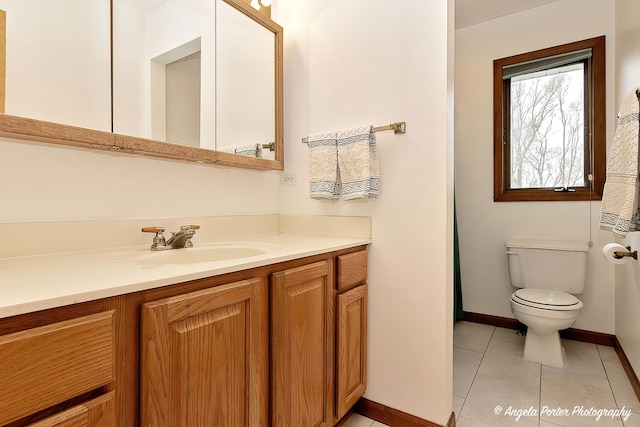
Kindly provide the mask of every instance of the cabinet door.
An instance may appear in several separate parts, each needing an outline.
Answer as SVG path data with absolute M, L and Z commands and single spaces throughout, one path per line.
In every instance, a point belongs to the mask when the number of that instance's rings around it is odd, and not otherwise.
M 141 426 L 166 427 L 214 426 L 236 427 L 268 425 L 268 295 L 263 295 L 269 288 L 259 279 L 251 279 L 207 289 L 142 305 L 141 376 Z
M 114 407 L 114 391 L 97 398 L 35 423 L 28 426 L 30 427 L 111 427 L 116 425 Z
M 342 418 L 364 393 L 366 389 L 367 363 L 366 353 L 367 339 L 367 285 L 364 284 L 337 296 L 337 324 L 336 377 L 337 385 L 336 389 L 337 419 Z
M 272 409 L 272 425 L 276 427 L 324 427 L 332 425 L 333 397 L 333 338 L 332 263 L 328 261 L 323 261 L 273 274 L 271 301 Z

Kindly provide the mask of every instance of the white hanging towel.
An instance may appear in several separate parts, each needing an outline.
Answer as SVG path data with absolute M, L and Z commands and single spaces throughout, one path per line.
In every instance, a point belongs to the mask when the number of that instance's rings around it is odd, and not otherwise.
M 631 231 L 635 231 L 638 227 L 638 194 L 640 187 L 638 177 L 638 145 L 640 141 L 639 111 L 640 113 L 639 87 L 626 97 L 619 112 L 617 125 L 607 164 L 607 171 L 601 208 L 600 229 L 612 231 L 614 236 L 623 238 Z
M 345 200 L 376 198 L 379 193 L 379 168 L 375 134 L 371 125 L 367 125 L 346 129 L 338 132 L 337 136 L 339 172 L 342 188 L 342 195 Z
M 309 174 L 310 196 L 313 199 L 335 199 L 339 198 L 340 192 L 338 168 L 337 148 L 336 131 L 315 133 L 308 136 L 308 160 Z

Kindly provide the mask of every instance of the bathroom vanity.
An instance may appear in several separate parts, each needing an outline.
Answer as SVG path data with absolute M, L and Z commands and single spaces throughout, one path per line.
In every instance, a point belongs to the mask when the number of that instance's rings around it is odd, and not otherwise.
M 371 238 L 302 235 L 281 233 L 258 242 L 233 240 L 235 247 L 270 247 L 261 254 L 209 261 L 198 255 L 190 261 L 184 256 L 194 249 L 214 255 L 210 247 L 230 247 L 230 243 L 214 242 L 190 249 L 175 250 L 177 257 L 154 260 L 153 255 L 168 256 L 139 247 L 20 257 L 0 263 L 0 287 L 9 294 L 27 290 L 28 284 L 48 280 L 60 295 L 0 307 L 0 426 L 210 426 L 334 426 L 362 395 L 366 389 L 367 245 Z M 77 283 L 82 280 L 99 284 L 80 293 Z M 67 305 L 69 297 L 79 302 Z M 14 288 L 7 288 L 13 277 Z

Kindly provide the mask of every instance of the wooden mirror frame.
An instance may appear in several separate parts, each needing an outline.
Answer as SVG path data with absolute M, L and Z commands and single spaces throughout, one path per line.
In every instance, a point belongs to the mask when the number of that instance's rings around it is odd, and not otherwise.
M 223 0 L 239 11 L 274 33 L 275 47 L 274 53 L 275 63 L 275 138 L 274 142 L 275 152 L 275 160 L 271 160 L 176 144 L 72 126 L 15 116 L 0 114 L 0 136 L 4 137 L 71 147 L 147 156 L 151 157 L 260 170 L 284 170 L 284 164 L 283 54 L 283 31 L 282 27 L 240 0 Z

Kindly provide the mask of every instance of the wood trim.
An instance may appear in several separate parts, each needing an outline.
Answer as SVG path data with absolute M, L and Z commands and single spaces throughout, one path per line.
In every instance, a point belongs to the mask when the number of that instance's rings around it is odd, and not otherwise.
M 284 170 L 283 161 L 264 159 L 181 145 L 84 128 L 15 116 L 0 114 L 0 136 L 33 142 L 38 142 L 94 150 L 102 150 L 115 153 L 146 156 L 171 160 L 191 162 L 224 166 L 233 166 L 247 169 L 264 170 Z M 276 141 L 276 150 L 283 152 L 283 143 Z M 281 134 L 275 138 L 282 140 Z M 278 158 L 283 156 L 276 151 Z
M 463 311 L 463 320 L 468 321 L 473 323 L 477 323 L 500 327 L 510 329 L 519 329 L 519 323 L 517 319 L 503 317 L 477 313 Z
M 598 200 L 602 197 L 605 179 L 606 149 L 606 121 L 605 36 L 601 36 L 495 60 L 493 64 L 493 101 L 494 177 L 494 202 L 529 201 L 575 201 Z M 592 191 L 588 188 L 576 188 L 574 192 L 554 192 L 551 188 L 539 189 L 508 189 L 506 181 L 506 168 L 510 167 L 505 161 L 505 148 L 503 131 L 505 118 L 504 104 L 505 86 L 502 76 L 502 68 L 506 65 L 511 65 L 578 50 L 592 48 L 590 119 L 589 129 L 592 136 L 589 142 L 591 167 L 589 171 L 593 174 Z
M 601 345 L 615 347 L 615 336 L 610 334 L 603 333 L 571 328 L 560 331 L 561 338 Z M 477 313 L 464 312 L 463 320 L 475 323 L 485 324 L 504 328 L 517 330 L 521 328 L 520 322 L 516 319 Z
M 446 427 L 456 427 L 456 419 L 455 414 L 456 413 L 452 412 L 448 421 Z
M 613 347 L 615 346 L 615 337 L 614 335 L 590 331 L 572 328 L 566 330 L 560 331 L 561 338 L 584 342 L 589 343 Z
M 114 146 L 109 148 L 114 151 L 129 154 L 137 154 L 146 156 L 208 164 L 231 166 L 235 166 L 249 169 L 264 170 L 283 170 L 283 165 L 277 161 L 233 154 L 224 152 L 158 141 L 136 137 L 117 134 L 111 134 L 114 138 Z
M 623 349 L 621 344 L 617 338 L 618 337 L 614 337 L 614 348 L 626 373 L 628 378 L 635 393 L 639 400 L 640 398 L 640 382 L 632 366 Z
M 354 407 L 354 412 L 367 417 L 384 424 L 395 427 L 456 427 L 455 414 L 452 412 L 446 425 L 444 426 L 415 416 L 370 400 L 365 398 L 361 398 Z
M 0 136 L 30 141 L 40 142 L 91 149 L 100 149 L 112 151 L 116 149 L 115 134 L 107 132 L 88 129 L 38 120 L 2 114 L 0 117 Z

